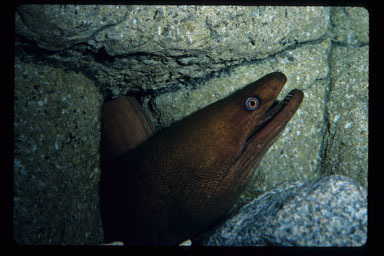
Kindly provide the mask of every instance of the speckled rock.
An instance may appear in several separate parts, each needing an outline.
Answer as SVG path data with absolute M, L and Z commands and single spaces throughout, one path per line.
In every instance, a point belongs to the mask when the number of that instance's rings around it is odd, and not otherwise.
M 332 25 L 333 40 L 338 43 L 358 47 L 369 43 L 369 20 L 368 16 L 369 16 L 367 9 L 359 7 L 344 7 L 342 8 L 332 8 L 331 23 L 332 21 L 333 27 Z
M 351 177 L 366 187 L 368 186 L 368 81 L 369 65 L 368 61 L 369 47 L 352 48 L 343 46 L 335 46 L 332 51 L 331 64 L 332 68 L 331 79 L 331 85 L 327 96 L 326 111 L 327 129 L 324 135 L 324 142 L 322 154 L 325 175 L 340 174 Z
M 199 244 L 203 245 L 228 246 L 263 246 L 272 245 L 277 246 L 360 246 L 364 245 L 367 239 L 367 190 L 354 183 L 352 179 L 337 175 L 326 177 L 319 181 L 303 183 L 304 182 L 285 183 L 262 195 L 241 209 L 238 214 L 234 216 L 206 236 Z
M 113 5 L 109 6 L 69 5 L 22 5 L 17 9 L 16 16 L 16 33 L 34 41 L 40 47 L 51 51 L 60 50 L 64 50 L 72 47 L 77 44 L 84 43 L 92 39 L 100 30 L 104 30 L 119 23 L 126 18 L 130 8 L 129 6 L 117 6 Z
M 176 89 L 178 84 L 187 85 L 189 81 L 204 77 L 229 66 L 243 62 L 260 59 L 299 43 L 315 40 L 324 35 L 329 27 L 329 8 L 317 7 L 278 7 L 184 6 L 77 6 L 71 5 L 67 6 L 45 5 L 40 6 L 26 5 L 19 8 L 16 14 L 16 35 L 31 40 L 41 48 L 49 50 L 41 52 L 47 60 L 84 72 L 96 80 L 104 95 L 114 97 L 131 91 L 140 92 L 172 87 Z M 33 49 L 34 45 L 24 41 Z
M 101 226 L 98 193 L 98 188 L 100 171 L 99 166 L 99 120 L 100 104 L 102 99 L 93 82 L 82 75 L 50 67 L 23 63 L 16 59 L 15 68 L 14 115 L 14 187 L 13 202 L 14 238 L 17 244 L 96 244 L 103 241 L 103 232 Z

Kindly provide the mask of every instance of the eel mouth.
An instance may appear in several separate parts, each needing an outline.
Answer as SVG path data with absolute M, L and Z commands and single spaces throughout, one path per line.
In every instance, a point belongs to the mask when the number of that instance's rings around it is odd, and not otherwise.
M 293 89 L 295 90 L 290 91 L 282 101 L 274 101 L 270 107 L 266 112 L 260 119 L 250 133 L 245 142 L 244 149 L 245 151 L 248 145 L 260 134 L 264 131 L 268 130 L 272 138 L 278 137 L 280 129 L 282 130 L 296 111 L 300 105 L 303 98 L 303 92 L 297 89 Z

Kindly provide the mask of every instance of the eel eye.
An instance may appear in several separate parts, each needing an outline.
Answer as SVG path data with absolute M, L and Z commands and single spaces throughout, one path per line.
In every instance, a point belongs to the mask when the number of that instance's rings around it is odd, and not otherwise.
M 260 103 L 258 99 L 259 98 L 253 97 L 249 97 L 245 102 L 245 106 L 248 110 L 253 111 L 257 109 L 259 107 Z

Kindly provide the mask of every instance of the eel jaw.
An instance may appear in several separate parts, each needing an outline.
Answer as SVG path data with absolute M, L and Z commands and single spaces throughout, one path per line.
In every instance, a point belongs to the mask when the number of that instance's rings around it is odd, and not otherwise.
M 283 129 L 288 122 L 301 104 L 303 97 L 303 93 L 299 90 L 295 89 L 290 91 L 282 101 L 275 101 L 262 117 L 261 117 L 259 122 L 257 123 L 248 136 L 244 144 L 242 152 L 246 152 L 248 147 L 259 135 L 262 136 L 269 135 L 267 139 L 272 140 L 272 142 L 280 135 L 279 131 L 283 130 Z

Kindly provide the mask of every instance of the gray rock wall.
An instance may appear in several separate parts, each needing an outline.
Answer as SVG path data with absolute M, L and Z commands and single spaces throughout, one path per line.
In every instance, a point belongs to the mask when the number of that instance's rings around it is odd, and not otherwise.
M 22 244 L 97 244 L 102 242 L 102 231 L 98 209 L 99 149 L 99 111 L 103 100 L 129 93 L 137 96 L 157 130 L 164 128 L 187 115 L 225 96 L 268 73 L 279 70 L 289 77 L 281 97 L 291 89 L 298 88 L 305 92 L 304 101 L 284 132 L 265 156 L 235 208 L 239 207 L 282 182 L 306 181 L 333 174 L 341 174 L 351 177 L 362 186 L 367 187 L 368 107 L 368 57 L 369 53 L 368 12 L 365 8 L 319 7 L 157 6 L 25 5 L 16 10 L 15 73 L 14 226 L 15 241 Z

